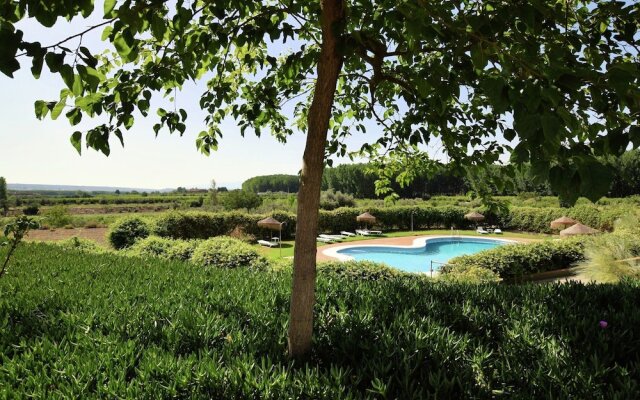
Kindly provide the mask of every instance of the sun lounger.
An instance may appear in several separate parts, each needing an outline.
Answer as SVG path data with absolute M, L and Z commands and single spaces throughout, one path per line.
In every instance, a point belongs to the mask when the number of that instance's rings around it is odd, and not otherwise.
M 370 230 L 368 231 L 370 235 L 382 235 L 382 231 L 378 230 Z
M 318 242 L 329 243 L 334 243 L 335 240 L 329 238 L 318 236 L 317 239 Z
M 497 228 L 493 230 L 493 233 L 496 234 L 501 234 L 503 233 L 500 228 Z
M 320 234 L 319 237 L 332 240 L 335 241 L 339 241 L 344 239 L 344 236 L 340 235 L 336 235 Z
M 369 236 L 370 234 L 368 230 L 356 230 L 356 234 L 363 236 Z
M 345 231 L 341 231 L 340 234 L 345 236 L 350 237 L 356 236 L 356 234 L 351 232 Z
M 488 233 L 484 228 L 480 227 L 478 227 L 476 231 L 477 233 L 482 234 L 488 234 Z
M 272 247 L 278 246 L 277 245 L 277 243 L 271 242 L 264 240 L 258 240 L 257 243 L 263 246 Z

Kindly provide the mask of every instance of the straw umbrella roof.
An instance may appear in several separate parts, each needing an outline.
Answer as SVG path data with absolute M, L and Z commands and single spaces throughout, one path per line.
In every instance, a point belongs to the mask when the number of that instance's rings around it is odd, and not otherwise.
M 599 231 L 590 227 L 587 226 L 580 223 L 575 224 L 569 228 L 560 231 L 560 235 L 563 236 L 575 235 L 586 234 L 592 234 L 599 233 Z
M 281 223 L 273 218 L 272 217 L 268 217 L 266 218 L 261 220 L 257 223 L 259 227 L 263 227 L 275 230 L 277 230 L 281 229 Z
M 359 222 L 372 222 L 372 223 L 376 221 L 376 219 L 374 216 L 367 212 L 366 212 L 362 214 L 361 214 L 356 217 L 356 220 Z
M 473 221 L 481 221 L 485 219 L 485 216 L 477 212 L 473 211 L 465 215 L 464 216 L 465 219 Z
M 568 226 L 570 226 L 578 223 L 579 222 L 571 218 L 564 216 L 563 216 L 553 221 L 552 221 L 550 225 L 552 229 L 565 228 Z

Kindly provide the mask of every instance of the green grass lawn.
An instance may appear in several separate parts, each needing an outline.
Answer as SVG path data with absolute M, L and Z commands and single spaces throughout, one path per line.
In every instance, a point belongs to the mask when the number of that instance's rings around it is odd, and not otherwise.
M 349 237 L 341 242 L 344 243 L 384 238 L 409 237 L 413 236 L 436 235 L 451 235 L 451 230 L 422 230 L 418 231 L 397 231 L 391 232 L 378 236 L 361 236 Z M 454 234 L 462 236 L 492 237 L 495 238 L 505 237 L 521 239 L 536 240 L 543 240 L 551 238 L 553 235 L 534 233 L 519 233 L 506 232 L 501 235 L 495 234 L 481 235 L 473 230 L 456 230 Z M 292 257 L 294 253 L 294 240 L 284 240 L 282 243 L 282 248 L 276 247 L 270 248 L 255 244 L 261 254 L 270 259 L 277 259 L 287 257 Z M 318 248 L 328 244 L 318 242 Z

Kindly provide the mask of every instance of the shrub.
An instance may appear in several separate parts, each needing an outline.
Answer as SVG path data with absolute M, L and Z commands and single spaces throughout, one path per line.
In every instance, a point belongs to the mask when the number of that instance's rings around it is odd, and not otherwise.
M 262 203 L 262 198 L 255 193 L 247 191 L 241 190 L 233 190 L 226 193 L 225 196 L 221 196 L 221 202 L 226 210 L 247 209 L 253 209 L 259 207 Z
M 134 244 L 137 239 L 149 237 L 150 232 L 150 228 L 148 223 L 138 217 L 126 217 L 115 222 L 112 226 L 108 234 L 108 240 L 115 249 L 121 249 L 129 247 Z
M 86 239 L 81 238 L 74 236 L 74 237 L 56 242 L 54 243 L 56 244 L 64 249 L 69 250 L 76 250 L 89 252 L 96 253 L 100 253 L 105 252 L 105 249 L 103 248 L 94 241 Z
M 225 234 L 227 230 L 226 222 L 221 214 L 217 214 L 201 212 L 182 212 L 172 211 L 161 215 L 155 219 L 153 226 L 153 233 L 159 236 L 175 239 L 204 239 Z
M 447 271 L 447 273 L 442 273 L 438 275 L 438 279 L 446 282 L 457 283 L 472 283 L 476 284 L 483 283 L 496 283 L 502 280 L 498 274 L 492 270 L 474 265 L 461 264 Z
M 245 267 L 261 269 L 266 267 L 268 263 L 264 257 L 260 256 L 254 247 L 234 238 L 226 237 L 219 237 L 200 242 L 194 250 L 191 260 L 198 265 L 213 266 L 223 268 L 236 268 Z
M 57 228 L 72 224 L 72 218 L 68 211 L 67 207 L 61 205 L 57 205 L 52 207 L 45 212 L 45 220 L 49 226 Z
M 637 224 L 635 228 L 631 227 L 627 227 L 632 231 L 622 229 L 614 234 L 602 235 L 590 238 L 586 247 L 585 245 L 585 260 L 578 267 L 578 272 L 589 280 L 605 283 L 618 282 L 622 279 L 629 277 L 634 278 L 640 278 L 640 264 L 635 258 L 640 256 L 640 239 L 637 233 Z
M 23 208 L 23 214 L 29 216 L 33 216 L 38 215 L 39 211 L 39 209 L 38 205 L 33 204 Z
M 198 243 L 195 241 L 178 240 L 163 238 L 155 236 L 151 236 L 146 238 L 137 240 L 128 250 L 130 254 L 140 256 L 150 256 L 163 258 L 173 260 L 189 260 L 191 257 Z
M 319 274 L 331 276 L 337 276 L 359 281 L 369 281 L 388 280 L 403 275 L 412 275 L 390 267 L 385 264 L 368 261 L 350 261 L 344 262 L 333 261 L 320 263 L 317 266 Z
M 467 255 L 453 258 L 448 264 L 442 267 L 441 272 L 446 274 L 460 267 L 463 271 L 472 267 L 478 267 L 493 271 L 503 279 L 515 279 L 527 274 L 531 274 L 570 267 L 577 262 L 584 260 L 584 245 L 581 238 L 570 238 L 572 239 L 552 240 L 527 244 L 517 244 L 505 245 L 471 255 Z
M 353 207 L 355 203 L 353 196 L 337 191 L 337 192 L 332 189 L 330 189 L 321 193 L 320 202 L 320 208 L 327 210 L 332 210 L 341 207 Z

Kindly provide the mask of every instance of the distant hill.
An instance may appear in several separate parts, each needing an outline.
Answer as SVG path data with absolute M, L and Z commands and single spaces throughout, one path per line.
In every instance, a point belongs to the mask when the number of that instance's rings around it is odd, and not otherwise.
M 123 193 L 135 191 L 142 192 L 152 192 L 156 191 L 163 192 L 170 192 L 176 189 L 156 189 L 134 188 L 120 187 L 98 186 L 87 186 L 65 185 L 28 184 L 16 183 L 8 183 L 7 186 L 9 190 L 22 191 L 73 191 L 96 192 L 114 192 L 118 190 Z

